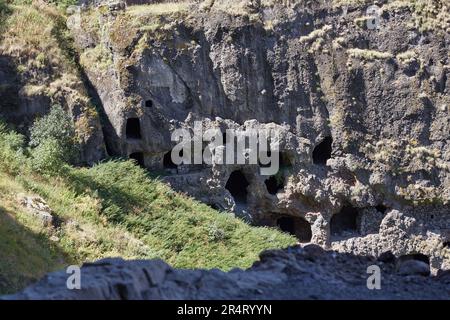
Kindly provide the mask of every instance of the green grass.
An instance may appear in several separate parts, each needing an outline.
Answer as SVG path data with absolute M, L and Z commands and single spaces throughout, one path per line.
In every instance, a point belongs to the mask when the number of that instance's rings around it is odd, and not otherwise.
M 219 268 L 226 271 L 236 267 L 247 268 L 257 260 L 260 252 L 266 249 L 287 247 L 296 243 L 294 238 L 273 229 L 252 227 L 226 213 L 221 213 L 187 196 L 177 193 L 131 161 L 108 161 L 91 168 L 76 168 L 66 165 L 57 175 L 45 176 L 31 172 L 27 149 L 23 150 L 23 142 L 18 135 L 9 132 L 3 127 L 0 131 L 0 158 L 8 160 L 0 163 L 0 216 L 4 222 L 0 227 L 1 252 L 4 256 L 0 261 L 0 294 L 12 292 L 25 286 L 45 273 L 72 263 L 78 264 L 106 257 L 122 257 L 126 259 L 144 259 L 161 258 L 177 268 Z M 45 199 L 60 223 L 55 228 L 45 228 L 22 208 L 17 199 L 19 193 L 30 195 L 39 195 Z
M 355 48 L 351 48 L 353 49 L 348 49 L 347 52 L 351 58 L 353 58 L 365 60 L 369 61 L 376 60 L 385 60 L 390 59 L 394 56 L 391 53 L 387 52 L 382 52 L 374 50 L 361 49 Z
M 17 204 L 16 197 L 17 193 L 25 191 L 21 186 L 4 174 L 0 174 L 0 250 L 1 254 L 0 265 L 0 294 L 14 292 L 23 288 L 24 285 L 40 278 L 47 272 L 61 268 L 65 259 L 64 255 L 56 246 L 48 240 L 48 232 L 20 208 Z

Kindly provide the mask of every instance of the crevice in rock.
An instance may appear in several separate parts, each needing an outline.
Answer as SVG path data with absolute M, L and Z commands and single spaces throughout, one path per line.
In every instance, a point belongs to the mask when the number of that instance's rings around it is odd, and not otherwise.
M 357 225 L 358 211 L 356 208 L 347 205 L 342 208 L 340 212 L 332 216 L 330 224 L 330 231 L 332 236 L 341 236 L 345 235 L 349 233 L 353 233 L 353 234 L 358 232 Z
M 294 165 L 293 164 L 291 160 L 287 154 L 283 152 L 280 152 L 279 154 L 280 168 L 290 168 Z
M 147 100 L 145 103 L 145 107 L 148 108 L 153 108 L 154 104 L 152 100 Z
M 142 152 L 136 152 L 129 155 L 129 158 L 133 160 L 140 166 L 144 168 L 145 168 L 145 164 L 144 155 Z
M 328 136 L 318 145 L 315 148 L 313 152 L 313 163 L 317 165 L 326 165 L 328 159 L 329 160 L 332 156 L 332 145 L 333 141 L 331 136 Z
M 277 225 L 281 230 L 297 237 L 301 243 L 305 243 L 310 242 L 312 237 L 312 233 L 311 226 L 305 219 L 298 217 L 290 217 L 284 216 L 286 217 L 280 217 L 277 221 Z
M 374 208 L 379 212 L 385 214 L 387 212 L 388 208 L 385 206 L 381 204 L 379 205 L 378 205 Z
M 404 255 L 399 257 L 399 262 L 403 262 L 411 260 L 415 260 L 424 262 L 428 264 L 430 264 L 430 262 L 429 257 L 423 254 L 410 254 L 408 255 Z
M 268 192 L 273 195 L 276 195 L 279 191 L 284 189 L 284 181 L 277 176 L 271 176 L 271 177 L 264 181 Z
M 164 169 L 177 169 L 178 166 L 173 162 L 172 157 L 172 150 L 171 150 L 165 154 L 163 158 L 163 165 Z M 181 150 L 180 155 L 182 155 L 182 151 Z
M 242 171 L 238 170 L 239 171 L 234 171 L 230 176 L 226 184 L 226 189 L 230 192 L 234 199 L 236 203 L 246 204 L 247 202 L 247 197 L 248 193 L 247 189 L 249 185 L 249 183 Z
M 409 254 L 407 255 L 400 256 L 397 262 L 397 272 L 402 275 L 415 275 L 430 276 L 430 261 L 429 257 L 423 254 Z
M 142 139 L 140 122 L 139 118 L 130 118 L 127 120 L 126 129 L 126 135 L 127 139 Z

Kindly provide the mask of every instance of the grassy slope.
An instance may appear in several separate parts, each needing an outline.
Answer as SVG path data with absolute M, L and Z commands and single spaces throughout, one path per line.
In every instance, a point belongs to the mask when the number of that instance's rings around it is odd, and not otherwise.
M 13 291 L 32 279 L 61 266 L 63 257 L 66 264 L 90 261 L 105 257 L 116 256 L 127 258 L 162 258 L 178 268 L 220 268 L 226 270 L 236 267 L 246 268 L 250 266 L 264 249 L 285 247 L 295 243 L 294 239 L 275 230 L 252 227 L 226 214 L 222 214 L 185 196 L 175 193 L 162 183 L 147 176 L 145 172 L 131 162 L 110 161 L 89 169 L 68 168 L 64 177 L 44 177 L 34 175 L 25 171 L 15 177 L 2 173 L 0 177 L 0 222 L 0 247 L 2 255 L 0 270 L 3 278 L 13 278 L 12 282 L 2 283 L 0 277 L 0 293 Z M 18 205 L 17 193 L 38 194 L 46 199 L 61 223 L 58 228 L 44 228 Z M 52 243 L 47 239 L 57 237 Z
M 27 215 L 17 204 L 15 199 L 17 194 L 24 191 L 22 187 L 17 182 L 0 173 L 0 286 L 0 293 L 13 292 L 22 288 L 24 284 L 36 279 L 49 271 L 62 267 L 63 257 L 62 253 L 58 251 L 57 246 L 50 242 L 46 236 L 47 232 L 34 220 Z

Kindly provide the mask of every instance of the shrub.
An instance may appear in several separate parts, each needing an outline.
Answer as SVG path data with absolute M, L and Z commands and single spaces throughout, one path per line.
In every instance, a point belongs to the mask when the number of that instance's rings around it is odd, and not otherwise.
M 8 14 L 10 11 L 10 9 L 7 4 L 5 0 L 0 0 L 0 16 L 4 14 Z
M 62 152 L 62 160 L 65 162 L 74 162 L 76 157 L 78 154 L 78 145 L 75 136 L 75 128 L 71 118 L 59 105 L 54 105 L 47 116 L 37 120 L 33 125 L 31 129 L 30 144 L 30 148 L 36 148 L 45 142 L 46 142 L 46 146 L 41 148 L 37 153 L 42 153 L 45 149 L 52 145 L 57 145 L 56 153 Z M 49 140 L 53 140 L 54 141 L 47 142 Z
M 64 168 L 65 162 L 66 153 L 58 141 L 54 139 L 50 138 L 45 140 L 32 150 L 32 158 L 31 163 L 33 169 L 41 173 L 47 174 L 58 173 Z
M 16 174 L 24 167 L 26 163 L 25 148 L 25 137 L 22 135 L 12 131 L 9 131 L 4 123 L 0 121 L 0 168 L 11 174 Z
M 210 225 L 209 224 L 208 230 L 209 240 L 215 242 L 220 242 L 226 239 L 227 235 L 225 231 L 217 226 L 218 225 L 214 223 Z
M 376 60 L 385 60 L 390 59 L 394 56 L 391 53 L 387 52 L 382 52 L 373 50 L 361 49 L 357 48 L 347 49 L 348 55 L 352 58 L 360 59 L 369 61 Z

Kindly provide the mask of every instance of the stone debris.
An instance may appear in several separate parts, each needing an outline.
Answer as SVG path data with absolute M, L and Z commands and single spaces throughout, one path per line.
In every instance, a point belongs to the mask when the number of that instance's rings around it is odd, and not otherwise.
M 144 261 L 127 261 L 120 259 L 106 259 L 84 265 L 81 269 L 81 290 L 68 290 L 66 284 L 68 275 L 64 270 L 47 275 L 41 281 L 14 295 L 2 297 L 4 299 L 76 299 L 101 300 L 106 299 L 129 300 L 154 300 L 161 299 L 170 300 L 179 299 L 183 300 L 224 299 L 450 299 L 450 279 L 448 272 L 440 271 L 437 277 L 424 277 L 425 266 L 421 264 L 401 264 L 402 275 L 397 274 L 395 263 L 382 263 L 373 258 L 326 251 L 315 245 L 293 247 L 283 250 L 271 250 L 262 253 L 259 260 L 248 270 L 235 269 L 227 273 L 217 270 L 176 270 L 160 260 Z M 381 271 L 381 290 L 369 290 L 367 286 L 367 267 L 379 264 Z
M 53 226 L 54 219 L 51 208 L 47 204 L 43 198 L 37 196 L 33 196 L 19 195 L 19 202 L 28 212 L 41 221 L 44 226 L 49 227 Z

